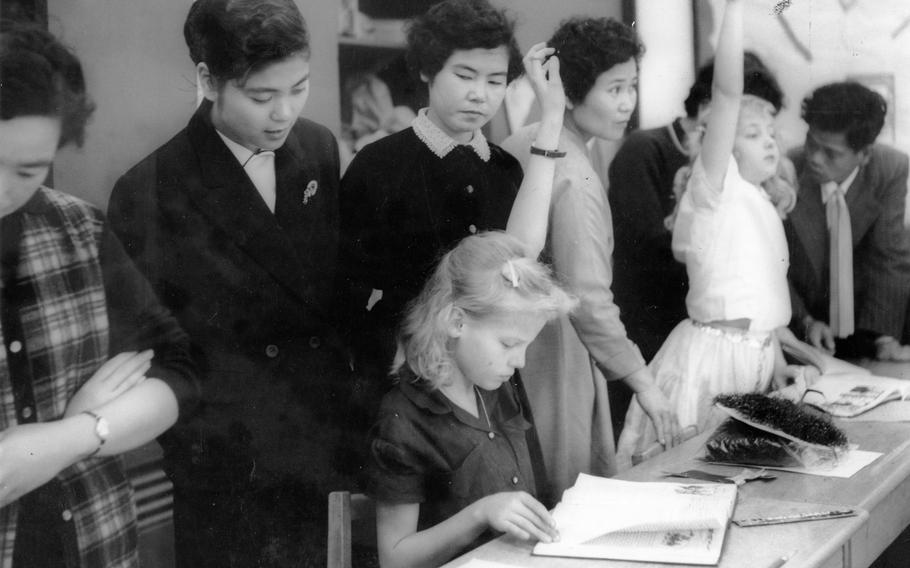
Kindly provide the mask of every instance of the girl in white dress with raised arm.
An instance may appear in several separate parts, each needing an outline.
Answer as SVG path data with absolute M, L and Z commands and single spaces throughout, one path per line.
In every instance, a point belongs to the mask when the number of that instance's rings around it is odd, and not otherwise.
M 681 429 L 694 424 L 701 432 L 716 425 L 722 417 L 712 411 L 713 397 L 722 392 L 767 392 L 776 370 L 784 368 L 775 330 L 789 323 L 791 315 L 787 278 L 789 256 L 781 217 L 794 205 L 795 191 L 780 176 L 780 150 L 775 136 L 774 107 L 763 99 L 743 93 L 742 0 L 728 0 L 718 40 L 711 110 L 702 146 L 676 214 L 672 244 L 675 257 L 686 264 L 690 285 L 686 301 L 689 318 L 677 325 L 650 364 L 658 385 L 675 407 Z M 618 468 L 631 467 L 631 456 L 656 442 L 655 428 L 635 400 L 628 411 L 618 445 Z

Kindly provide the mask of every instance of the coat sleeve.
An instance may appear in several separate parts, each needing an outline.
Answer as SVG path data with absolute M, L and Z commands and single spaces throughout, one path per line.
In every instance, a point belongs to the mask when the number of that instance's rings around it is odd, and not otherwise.
M 564 187 L 556 187 L 554 193 L 558 195 L 552 206 L 550 242 L 555 271 L 565 283 L 570 291 L 578 297 L 580 304 L 570 318 L 580 338 L 595 361 L 608 379 L 621 379 L 644 367 L 645 363 L 637 348 L 627 337 L 625 328 L 620 319 L 620 312 L 613 300 L 611 258 L 613 246 L 612 228 L 609 224 L 609 212 L 599 182 L 589 178 L 579 183 L 585 187 L 568 187 L 573 184 L 568 179 L 557 182 Z
M 880 214 L 854 253 L 854 262 L 861 262 L 858 271 L 865 288 L 856 307 L 857 329 L 867 329 L 897 338 L 901 338 L 910 294 L 910 235 L 904 225 L 905 204 L 908 187 L 908 156 L 901 153 L 896 157 L 897 163 L 883 182 L 884 188 L 881 199 Z
M 178 401 L 181 415 L 189 413 L 200 399 L 200 387 L 188 337 L 171 313 L 159 302 L 154 291 L 124 251 L 116 237 L 107 226 L 102 236 L 101 260 L 111 334 L 110 353 L 115 354 L 126 351 L 153 349 L 155 354 L 151 369 L 145 374 L 164 381 L 173 391 Z

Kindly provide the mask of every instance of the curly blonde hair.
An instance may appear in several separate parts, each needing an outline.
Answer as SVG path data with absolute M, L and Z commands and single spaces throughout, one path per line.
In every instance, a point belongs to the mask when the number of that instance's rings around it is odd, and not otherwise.
M 529 312 L 545 314 L 551 319 L 570 312 L 578 302 L 559 286 L 548 267 L 525 255 L 525 247 L 520 240 L 503 232 L 493 231 L 467 237 L 443 257 L 421 292 L 409 305 L 398 339 L 398 347 L 391 371 L 396 375 L 406 364 L 421 379 L 438 389 L 448 381 L 454 364 L 449 345 L 448 324 L 455 310 L 460 310 L 470 317 L 481 319 L 512 312 Z

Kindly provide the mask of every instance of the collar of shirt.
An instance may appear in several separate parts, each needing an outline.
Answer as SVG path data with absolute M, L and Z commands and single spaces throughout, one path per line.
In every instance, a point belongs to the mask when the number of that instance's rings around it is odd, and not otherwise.
M 438 157 L 443 158 L 460 144 L 443 131 L 427 117 L 428 108 L 420 110 L 411 125 L 418 138 Z M 470 147 L 485 163 L 490 160 L 490 149 L 486 138 L 480 130 L 475 130 L 470 142 L 464 145 Z
M 461 422 L 475 429 L 480 425 L 487 428 L 486 418 L 474 417 L 472 421 L 464 418 L 471 416 L 467 411 L 456 412 L 454 404 L 438 389 L 434 389 L 423 379 L 414 380 L 415 376 L 410 369 L 402 369 L 399 373 L 399 386 L 403 394 L 417 407 L 437 415 L 451 414 Z M 519 431 L 526 430 L 532 426 L 524 417 L 519 406 L 511 403 L 512 396 L 503 396 L 501 390 L 495 391 L 480 391 L 480 395 L 483 399 L 489 416 L 492 421 L 496 422 L 497 413 L 501 413 L 502 427 Z M 508 385 L 504 385 L 499 389 L 505 389 Z
M 274 155 L 274 152 L 268 151 L 253 152 L 244 146 L 232 140 L 216 129 L 216 132 L 241 165 L 243 167 L 245 167 L 253 155 L 270 153 Z
M 859 167 L 858 165 L 842 183 L 838 184 L 835 182 L 828 182 L 820 185 L 823 203 L 827 203 L 838 188 L 842 189 L 844 194 L 846 194 L 859 172 Z

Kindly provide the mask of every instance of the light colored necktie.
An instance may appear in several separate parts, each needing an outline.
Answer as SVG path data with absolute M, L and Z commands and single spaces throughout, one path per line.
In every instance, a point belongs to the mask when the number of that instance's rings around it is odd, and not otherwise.
M 275 155 L 273 151 L 258 151 L 251 156 L 243 166 L 248 175 L 269 208 L 274 214 L 276 201 L 276 182 L 274 162 Z
M 830 298 L 830 311 L 829 324 L 835 337 L 848 337 L 854 333 L 854 303 L 852 235 L 849 212 L 845 199 L 845 191 L 834 182 L 829 182 L 822 185 L 823 201 L 826 205 L 826 215 L 829 234 Z

